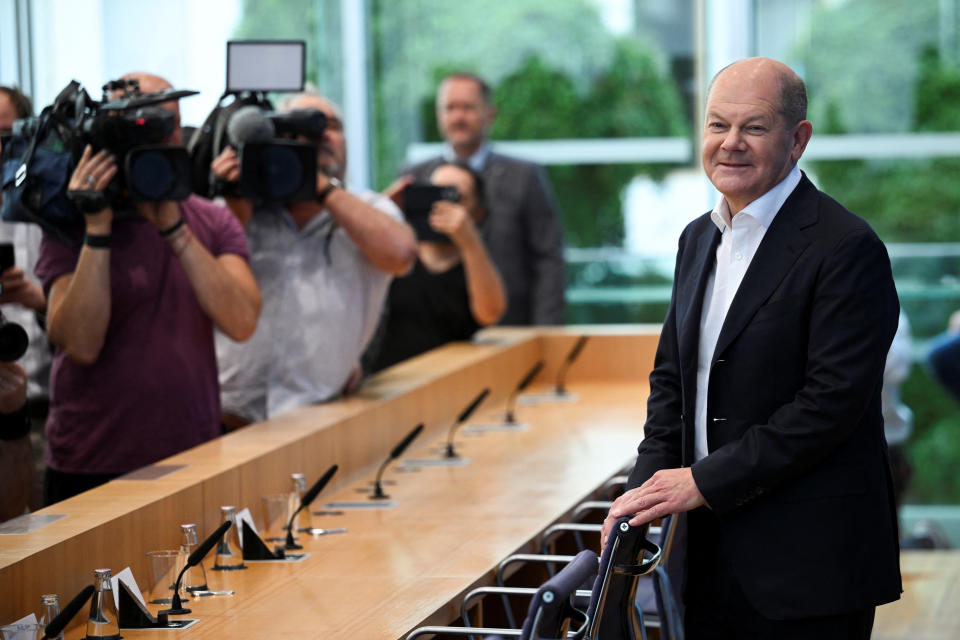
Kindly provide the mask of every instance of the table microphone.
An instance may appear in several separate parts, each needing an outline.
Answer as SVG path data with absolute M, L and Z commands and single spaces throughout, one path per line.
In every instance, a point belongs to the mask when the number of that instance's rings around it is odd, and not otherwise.
M 394 447 L 389 456 L 382 464 L 378 471 L 376 478 L 374 492 L 369 498 L 379 500 L 387 499 L 390 497 L 383 492 L 381 481 L 382 474 L 388 464 L 392 461 L 399 457 L 419 434 L 423 431 L 424 425 L 421 423 L 416 426 L 403 440 Z
M 285 546 L 286 549 L 302 549 L 302 546 L 295 543 L 293 535 L 293 522 L 299 512 L 310 505 L 320 492 L 324 489 L 338 469 L 338 465 L 334 463 L 321 477 L 304 495 L 301 499 L 299 507 L 292 514 L 287 526 L 287 534 Z
M 229 521 L 224 522 L 188 556 L 186 563 L 177 578 L 174 587 L 174 594 L 170 609 L 162 610 L 157 614 L 178 615 L 188 614 L 192 611 L 183 607 L 180 595 L 180 586 L 182 578 L 187 569 L 199 564 L 216 543 L 226 532 L 232 523 Z
M 567 356 L 558 373 L 555 393 L 561 396 L 566 395 L 565 384 L 565 378 L 567 371 L 579 355 L 588 339 L 588 336 L 581 336 L 575 344 Z
M 540 372 L 545 363 L 541 360 L 534 364 L 534 365 L 520 381 L 508 399 L 505 421 L 508 424 L 515 424 L 515 419 L 514 414 L 515 402 L 517 395 L 523 391 L 533 380 Z
M 83 607 L 90 598 L 94 591 L 93 585 L 87 585 L 82 591 L 73 598 L 59 614 L 52 619 L 50 623 L 45 626 L 43 640 L 54 639 L 60 634 L 74 617 L 79 610 Z
M 458 427 L 464 423 L 490 393 L 489 387 L 483 389 L 480 393 L 462 413 L 458 416 L 457 420 L 451 427 L 448 433 L 447 445 L 445 455 L 446 458 L 455 458 L 459 457 L 455 451 L 453 443 L 453 437 Z

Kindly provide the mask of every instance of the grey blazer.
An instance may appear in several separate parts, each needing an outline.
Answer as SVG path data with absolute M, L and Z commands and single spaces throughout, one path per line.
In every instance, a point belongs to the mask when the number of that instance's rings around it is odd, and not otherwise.
M 502 276 L 508 296 L 508 308 L 500 323 L 506 325 L 539 325 L 562 324 L 564 320 L 565 286 L 562 227 L 552 192 L 543 169 L 536 164 L 491 152 L 481 173 L 485 183 L 487 217 L 481 228 L 486 247 Z M 413 176 L 417 182 L 426 182 L 434 169 L 445 161 L 439 157 L 408 167 L 402 172 Z

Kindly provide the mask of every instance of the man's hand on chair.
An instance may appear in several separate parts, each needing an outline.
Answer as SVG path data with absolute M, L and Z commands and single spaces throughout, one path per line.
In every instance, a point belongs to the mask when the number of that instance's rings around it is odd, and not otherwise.
M 603 524 L 601 539 L 601 549 L 605 547 L 612 527 L 617 519 L 624 516 L 633 516 L 629 523 L 632 526 L 638 526 L 669 514 L 685 512 L 707 503 L 696 485 L 690 467 L 659 470 L 642 485 L 626 492 L 614 501 Z

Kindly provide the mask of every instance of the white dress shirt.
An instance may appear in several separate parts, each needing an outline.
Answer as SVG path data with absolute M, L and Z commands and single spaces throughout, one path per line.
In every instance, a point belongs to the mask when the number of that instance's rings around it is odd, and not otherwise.
M 716 251 L 716 262 L 706 284 L 701 317 L 697 375 L 695 430 L 695 460 L 700 460 L 709 453 L 707 435 L 707 405 L 709 378 L 717 342 L 729 308 L 738 290 L 744 275 L 766 232 L 780 208 L 799 183 L 801 176 L 800 171 L 795 165 L 788 176 L 762 196 L 731 217 L 726 199 L 722 196 L 711 214 L 711 219 L 721 232 L 721 241 Z
M 490 147 L 485 141 L 470 157 L 466 159 L 467 164 L 477 173 L 481 173 L 485 167 L 490 151 Z M 455 162 L 462 159 L 458 158 L 451 145 L 445 143 L 443 157 L 448 162 Z

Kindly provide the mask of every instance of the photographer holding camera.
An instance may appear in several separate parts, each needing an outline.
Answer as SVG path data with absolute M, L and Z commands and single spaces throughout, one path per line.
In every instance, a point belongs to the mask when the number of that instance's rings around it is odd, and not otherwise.
M 242 228 L 228 211 L 195 195 L 183 201 L 135 202 L 135 214 L 117 218 L 109 201 L 101 209 L 84 211 L 84 238 L 82 248 L 72 247 L 53 234 L 45 233 L 36 270 L 49 297 L 47 329 L 56 349 L 51 376 L 51 406 L 47 424 L 48 452 L 44 493 L 47 505 L 219 436 L 221 432 L 219 398 L 213 332 L 214 326 L 235 340 L 245 340 L 254 332 L 260 307 L 260 293 L 248 265 L 249 254 Z M 118 173 L 117 160 L 104 148 L 94 153 L 88 144 L 69 180 L 68 195 L 96 200 Z M 140 90 L 147 94 L 169 89 L 170 83 L 156 76 L 137 72 L 123 77 L 139 81 Z M 158 105 L 174 114 L 174 128 L 164 143 L 178 145 L 181 141 L 178 102 L 170 101 Z
M 235 428 L 294 408 L 331 399 L 355 385 L 360 377 L 359 359 L 378 322 L 391 277 L 408 271 L 416 256 L 415 236 L 396 206 L 387 197 L 370 191 L 350 192 L 342 184 L 346 169 L 346 149 L 339 109 L 317 94 L 299 94 L 284 104 L 284 110 L 315 109 L 326 115 L 326 126 L 321 136 L 308 142 L 316 143 L 317 167 L 315 199 L 309 201 L 253 206 L 249 200 L 227 198 L 228 204 L 245 224 L 252 255 L 251 265 L 264 296 L 264 312 L 253 338 L 242 346 L 220 336 L 216 337 L 225 425 Z M 212 170 L 219 178 L 233 182 L 241 178 L 239 157 L 229 146 L 213 161 Z
M 393 280 L 388 296 L 380 344 L 371 347 L 372 371 L 377 371 L 451 341 L 468 340 L 479 328 L 496 323 L 506 311 L 506 295 L 501 277 L 484 244 L 481 227 L 486 215 L 481 175 L 464 162 L 443 163 L 430 174 L 430 184 L 454 189 L 453 193 L 431 204 L 429 209 L 421 211 L 412 200 L 419 185 L 403 182 L 395 197 L 403 203 L 407 216 L 418 232 L 418 258 L 410 274 Z

